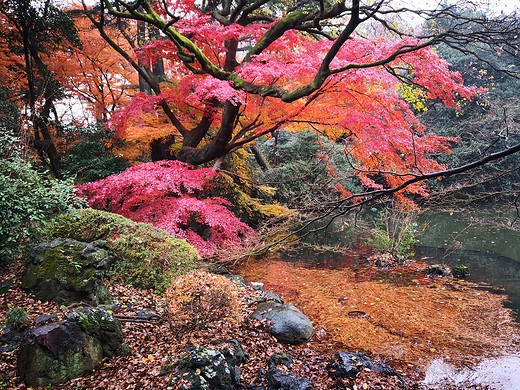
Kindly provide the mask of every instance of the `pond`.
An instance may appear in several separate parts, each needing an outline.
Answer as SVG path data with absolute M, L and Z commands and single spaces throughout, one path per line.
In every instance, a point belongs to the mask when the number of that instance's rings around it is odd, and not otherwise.
M 366 238 L 351 229 L 353 220 L 337 220 L 329 229 L 326 235 L 313 239 L 329 246 L 348 245 L 350 250 L 316 252 L 302 249 L 290 255 L 281 253 L 247 265 L 241 271 L 248 281 L 263 281 L 267 288 L 275 291 L 310 315 L 312 320 L 324 325 L 333 337 L 322 341 L 333 346 L 335 341 L 355 349 L 385 356 L 402 364 L 415 367 L 428 385 L 442 386 L 464 382 L 489 385 L 491 389 L 508 389 L 520 374 L 520 356 L 512 355 L 502 358 L 472 360 L 472 367 L 466 371 L 455 368 L 452 363 L 462 356 L 483 356 L 485 348 L 503 342 L 504 334 L 495 326 L 497 333 L 482 335 L 481 328 L 471 332 L 473 316 L 483 323 L 501 323 L 503 318 L 484 317 L 471 305 L 475 312 L 454 310 L 457 302 L 465 299 L 465 295 L 446 294 L 453 287 L 438 285 L 422 287 L 423 280 L 415 276 L 416 270 L 412 265 L 397 272 L 373 269 L 362 264 L 371 251 L 365 246 Z M 515 310 L 517 321 L 520 307 L 520 234 L 507 226 L 508 214 L 486 210 L 476 210 L 463 213 L 447 212 L 422 216 L 419 221 L 418 234 L 419 241 L 415 248 L 415 257 L 430 263 L 443 263 L 449 266 L 464 264 L 470 268 L 469 282 L 484 283 L 501 288 L 508 296 L 507 306 Z M 370 314 L 364 319 L 347 319 L 344 314 L 349 310 L 364 310 Z M 511 368 L 505 374 L 496 368 L 504 364 Z M 451 337 L 458 328 L 468 329 L 466 333 Z M 500 306 L 504 301 L 489 302 L 490 308 L 495 304 Z M 474 292 L 477 301 L 479 292 Z

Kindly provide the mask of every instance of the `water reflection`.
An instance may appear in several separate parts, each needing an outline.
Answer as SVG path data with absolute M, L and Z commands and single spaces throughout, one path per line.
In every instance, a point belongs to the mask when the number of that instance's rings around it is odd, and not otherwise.
M 515 310 L 518 323 L 520 319 L 520 233 L 505 226 L 508 219 L 507 214 L 486 210 L 480 210 L 466 213 L 441 213 L 423 216 L 420 221 L 420 225 L 427 227 L 418 233 L 419 244 L 415 248 L 416 256 L 432 263 L 444 263 L 452 267 L 461 264 L 468 266 L 471 274 L 469 280 L 486 283 L 503 288 L 511 301 L 506 305 Z

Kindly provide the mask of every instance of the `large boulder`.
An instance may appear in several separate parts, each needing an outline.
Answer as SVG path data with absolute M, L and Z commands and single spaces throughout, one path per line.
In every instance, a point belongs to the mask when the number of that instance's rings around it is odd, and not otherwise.
M 122 341 L 122 333 L 120 323 L 108 312 L 99 308 L 78 310 L 71 314 L 68 321 L 56 322 L 30 329 L 24 334 L 20 347 L 20 354 L 18 360 L 18 368 L 21 379 L 29 386 L 45 386 L 62 383 L 92 371 L 104 356 L 110 357 L 120 348 Z
M 85 243 L 70 239 L 62 239 L 58 238 L 49 243 L 40 244 L 34 248 L 27 262 L 27 269 L 22 281 L 22 288 L 31 291 L 37 299 L 44 301 L 54 301 L 58 303 L 67 305 L 76 302 L 82 302 L 94 306 L 101 304 L 108 304 L 113 302 L 111 295 L 103 281 L 104 274 L 112 259 L 110 252 L 100 243 Z
M 284 343 L 298 345 L 307 342 L 312 336 L 314 329 L 312 324 L 308 317 L 301 313 L 297 308 L 292 305 L 279 303 L 274 301 L 266 301 L 258 304 L 257 308 L 251 318 L 258 319 L 267 319 L 271 320 L 271 325 L 270 332 L 277 340 Z

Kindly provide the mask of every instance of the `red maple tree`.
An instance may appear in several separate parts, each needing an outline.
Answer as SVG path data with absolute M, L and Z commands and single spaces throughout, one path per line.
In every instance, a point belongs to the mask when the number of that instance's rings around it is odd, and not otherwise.
M 449 151 L 450 143 L 456 139 L 429 134 L 409 106 L 422 99 L 438 99 L 451 107 L 456 106 L 459 99 L 470 99 L 478 91 L 463 85 L 460 75 L 449 70 L 448 64 L 437 56 L 430 46 L 447 37 L 449 32 L 423 39 L 396 31 L 386 24 L 383 17 L 387 11 L 380 2 L 366 6 L 355 0 L 350 6 L 345 2 L 287 2 L 283 4 L 263 1 L 243 2 L 209 1 L 202 4 L 192 1 L 140 1 L 134 4 L 104 0 L 99 15 L 88 11 L 91 19 L 103 34 L 109 20 L 125 20 L 130 28 L 133 23 L 144 23 L 162 31 L 162 38 L 150 41 L 133 53 L 126 53 L 127 58 L 150 85 L 154 95 L 136 92 L 132 102 L 112 118 L 111 125 L 119 137 L 147 143 L 160 139 L 169 145 L 172 157 L 195 165 L 216 161 L 216 167 L 227 154 L 281 128 L 297 131 L 311 128 L 335 140 L 341 140 L 353 160 L 362 183 L 368 187 L 395 186 L 411 177 L 444 168 L 431 156 Z M 162 57 L 166 63 L 166 80 L 157 80 L 144 64 L 153 62 Z M 370 37 L 362 28 L 371 21 L 381 23 L 390 32 Z M 418 183 L 407 188 L 409 192 L 426 194 L 425 185 Z M 112 40 L 111 45 L 119 52 L 124 51 Z
M 227 200 L 217 197 L 203 198 L 204 192 L 210 188 L 210 179 L 218 174 L 210 168 L 194 169 L 189 165 L 178 161 L 160 161 L 140 164 L 132 167 L 120 174 L 115 174 L 101 180 L 78 186 L 79 195 L 85 197 L 92 207 L 120 214 L 137 222 L 147 222 L 180 238 L 184 238 L 198 250 L 201 256 L 209 256 L 218 249 L 253 235 L 253 230 L 239 219 L 224 206 L 230 205 Z

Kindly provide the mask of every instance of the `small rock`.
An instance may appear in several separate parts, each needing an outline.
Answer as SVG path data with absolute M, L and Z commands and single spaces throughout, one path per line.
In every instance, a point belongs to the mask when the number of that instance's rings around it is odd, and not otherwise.
M 7 279 L 0 282 L 0 294 L 4 294 L 8 292 L 11 285 L 14 280 L 14 278 L 9 278 L 11 279 Z
M 14 350 L 19 347 L 24 333 L 24 331 L 19 331 L 15 329 L 11 329 L 11 326 L 7 325 L 3 332 L 0 336 L 0 352 L 10 352 Z
M 239 275 L 234 275 L 230 274 L 224 276 L 226 277 L 231 280 L 231 281 L 237 285 L 245 285 L 245 281 L 244 277 Z
M 264 283 L 258 282 L 251 282 L 250 284 L 253 289 L 259 291 L 263 291 L 263 289 Z
M 365 368 L 388 375 L 397 375 L 397 373 L 390 367 L 384 364 L 373 364 L 369 357 L 362 353 L 342 352 L 337 352 L 327 366 L 330 375 L 343 378 L 347 378 L 354 379 L 362 368 Z
M 263 291 L 262 296 L 266 301 L 272 301 L 278 303 L 283 304 L 284 302 L 277 294 L 270 291 Z
M 443 265 L 435 264 L 427 267 L 425 271 L 428 276 L 434 277 L 443 276 L 447 276 L 451 275 L 451 273 L 448 267 L 447 267 Z
M 464 279 L 470 276 L 470 272 L 468 267 L 464 265 L 458 265 L 454 267 L 453 267 L 452 271 L 453 277 L 461 279 Z
M 228 340 L 220 342 L 213 343 L 224 347 L 218 348 L 211 348 L 203 346 L 190 347 L 188 355 L 178 359 L 169 369 L 174 372 L 170 383 L 174 383 L 181 378 L 188 381 L 189 385 L 183 386 L 183 389 L 190 390 L 208 390 L 212 389 L 227 390 L 231 390 L 237 388 L 241 388 L 240 377 L 241 379 L 241 370 L 237 367 L 244 362 L 247 356 L 240 343 L 236 340 Z M 229 347 L 224 345 L 229 343 Z
M 267 373 L 267 390 L 313 390 L 309 380 L 305 378 L 298 377 L 283 373 L 279 371 L 275 368 L 270 368 Z
M 51 321 L 53 321 L 57 319 L 57 314 L 55 313 L 48 315 L 42 315 L 35 318 L 34 323 L 35 325 L 39 326 Z
M 285 353 L 276 353 L 271 356 L 268 360 L 268 365 L 271 367 L 275 367 L 279 365 L 283 365 L 287 368 L 290 369 L 293 362 L 293 358 L 289 355 Z

